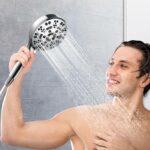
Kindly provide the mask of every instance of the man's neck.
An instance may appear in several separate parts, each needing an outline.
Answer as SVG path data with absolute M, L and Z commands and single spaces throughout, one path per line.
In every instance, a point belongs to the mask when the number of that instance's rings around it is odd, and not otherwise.
M 144 113 L 145 115 L 146 110 L 143 103 L 143 97 L 142 93 L 141 95 L 137 94 L 139 95 L 124 98 L 118 97 L 114 97 L 113 101 L 113 105 L 121 107 L 121 109 L 123 109 L 127 112 L 130 119 L 134 118 L 135 116 L 138 117 L 139 115 L 139 118 L 142 114 L 142 117 Z

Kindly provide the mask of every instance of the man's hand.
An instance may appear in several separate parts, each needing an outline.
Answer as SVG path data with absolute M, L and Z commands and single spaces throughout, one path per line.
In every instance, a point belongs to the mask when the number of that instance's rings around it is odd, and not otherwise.
M 33 50 L 29 51 L 30 50 L 26 47 L 24 46 L 20 48 L 18 52 L 13 54 L 10 59 L 9 66 L 9 71 L 11 71 L 13 67 L 16 63 L 17 61 L 21 62 L 23 66 L 22 73 L 25 74 L 29 71 L 31 67 L 34 60 L 34 52 Z
M 94 142 L 95 146 L 95 150 L 137 150 L 127 138 L 128 137 L 125 137 L 112 131 L 110 132 L 108 133 L 110 134 L 103 132 L 104 133 L 100 133 L 96 134 L 96 136 Z

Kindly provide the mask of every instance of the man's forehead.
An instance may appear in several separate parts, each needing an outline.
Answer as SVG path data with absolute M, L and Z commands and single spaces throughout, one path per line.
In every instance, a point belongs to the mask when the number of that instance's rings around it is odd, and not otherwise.
M 142 59 L 142 55 L 140 51 L 134 48 L 130 47 L 121 47 L 117 49 L 114 53 L 111 58 L 111 60 L 116 61 L 127 63 L 140 63 L 138 62 Z

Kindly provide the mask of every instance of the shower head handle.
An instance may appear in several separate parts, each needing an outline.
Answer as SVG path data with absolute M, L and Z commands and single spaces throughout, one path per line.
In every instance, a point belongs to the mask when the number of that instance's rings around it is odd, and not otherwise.
M 57 46 L 61 43 L 64 38 L 66 34 L 67 28 L 65 21 L 62 19 L 53 14 L 50 14 L 43 16 L 36 20 L 33 24 L 29 32 L 29 41 L 27 46 L 29 49 L 32 48 L 35 50 L 46 50 L 51 49 Z M 14 79 L 17 75 L 21 69 L 22 68 L 22 64 L 19 62 L 17 62 L 9 74 L 9 75 L 6 81 L 5 82 L 4 86 L 8 87 L 13 81 Z

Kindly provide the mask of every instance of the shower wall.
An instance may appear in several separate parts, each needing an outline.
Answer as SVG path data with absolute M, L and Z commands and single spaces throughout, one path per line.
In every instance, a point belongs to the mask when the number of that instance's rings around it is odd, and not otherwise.
M 38 18 L 43 15 L 48 14 L 55 14 L 61 17 L 66 20 L 69 30 L 78 43 L 87 53 L 89 59 L 93 64 L 94 69 L 98 71 L 101 78 L 104 82 L 105 75 L 105 71 L 107 64 L 109 58 L 116 47 L 123 39 L 123 0 L 115 0 L 111 1 L 107 0 L 9 0 L 11 1 L 4 0 L 0 0 L 0 86 L 1 88 L 8 74 L 8 64 L 11 54 L 16 52 L 22 45 L 26 45 L 28 41 L 28 32 L 33 22 Z M 22 89 L 22 103 L 25 121 L 49 119 L 57 113 L 69 107 L 72 107 L 78 105 L 74 103 L 75 99 L 72 93 L 68 92 L 66 85 L 52 67 L 43 56 L 42 56 L 40 52 L 36 54 L 36 58 L 32 68 L 25 78 Z M 19 148 L 5 145 L 0 143 L 0 150 L 23 150 L 23 148 Z M 57 149 L 59 150 L 71 150 L 69 141 L 68 143 Z M 80 102 L 77 103 L 80 105 Z

